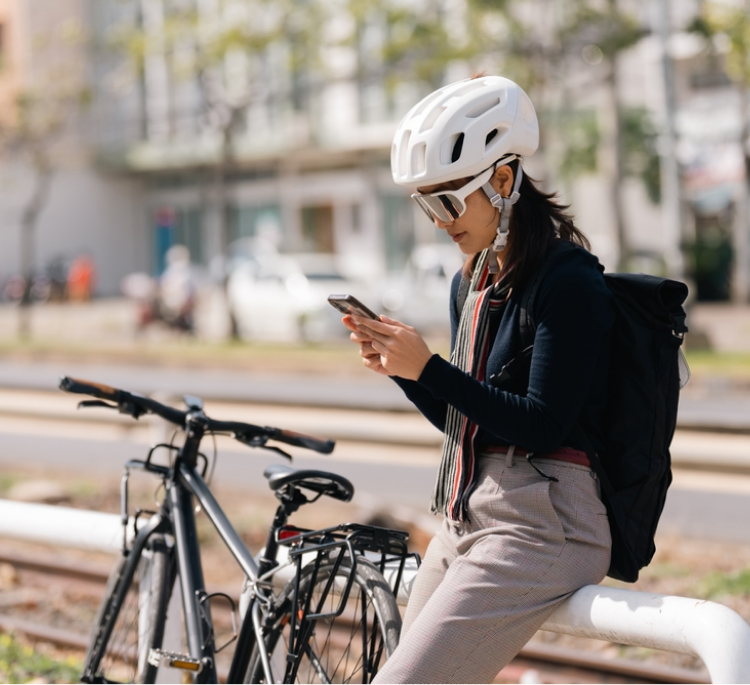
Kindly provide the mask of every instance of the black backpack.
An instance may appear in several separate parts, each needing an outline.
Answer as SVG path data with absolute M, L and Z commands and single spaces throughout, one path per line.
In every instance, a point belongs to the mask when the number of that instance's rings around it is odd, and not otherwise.
M 688 371 L 679 347 L 687 330 L 683 305 L 688 293 L 687 285 L 678 281 L 641 274 L 604 273 L 603 277 L 613 297 L 615 316 L 607 401 L 604 412 L 605 453 L 599 458 L 579 424 L 575 425 L 575 434 L 582 445 L 601 483 L 603 499 L 608 511 L 613 543 L 609 577 L 628 582 L 636 582 L 640 569 L 649 564 L 655 552 L 654 536 L 672 478 L 669 447 L 676 427 L 681 365 Z M 558 240 L 537 272 L 525 286 L 521 297 L 520 328 L 523 352 L 506 365 L 492 383 L 501 386 L 522 371 L 528 372 L 536 327 L 532 314 L 537 293 L 544 276 L 557 259 L 575 246 L 567 241 Z M 463 305 L 466 287 L 459 290 L 459 307 Z

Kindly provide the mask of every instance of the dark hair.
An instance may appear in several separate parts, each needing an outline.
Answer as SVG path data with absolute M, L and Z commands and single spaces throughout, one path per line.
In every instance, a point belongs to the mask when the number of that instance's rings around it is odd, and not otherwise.
M 513 207 L 509 228 L 509 237 L 503 258 L 501 270 L 496 278 L 508 279 L 511 286 L 516 287 L 524 282 L 541 264 L 553 240 L 557 237 L 590 249 L 590 243 L 583 233 L 575 226 L 572 215 L 568 212 L 569 206 L 559 202 L 555 193 L 546 193 L 537 188 L 536 181 L 524 172 L 519 189 L 520 198 Z M 467 278 L 471 278 L 478 253 L 467 258 L 463 270 L 463 275 Z M 516 175 L 518 171 L 518 159 L 508 164 Z

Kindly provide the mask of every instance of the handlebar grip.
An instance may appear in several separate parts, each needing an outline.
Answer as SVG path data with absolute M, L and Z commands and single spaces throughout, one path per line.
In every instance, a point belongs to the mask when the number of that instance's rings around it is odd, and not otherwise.
M 98 398 L 111 400 L 118 403 L 121 396 L 121 391 L 113 387 L 102 384 L 80 379 L 77 379 L 65 376 L 61 378 L 59 388 L 64 391 L 72 393 L 91 395 Z
M 292 445 L 316 451 L 325 454 L 329 454 L 333 452 L 335 445 L 335 441 L 322 439 L 288 430 L 278 429 L 271 437 L 276 440 Z

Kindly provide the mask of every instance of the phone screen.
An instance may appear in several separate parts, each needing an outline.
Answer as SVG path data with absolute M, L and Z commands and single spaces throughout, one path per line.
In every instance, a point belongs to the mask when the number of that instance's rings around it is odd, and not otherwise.
M 354 297 L 347 294 L 333 294 L 328 297 L 329 303 L 343 314 L 355 314 L 369 318 L 379 320 L 380 317 Z

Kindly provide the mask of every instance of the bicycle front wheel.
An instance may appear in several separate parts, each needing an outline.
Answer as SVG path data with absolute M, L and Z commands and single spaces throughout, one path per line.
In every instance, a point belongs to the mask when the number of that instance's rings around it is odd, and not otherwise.
M 290 669 L 297 668 L 293 683 L 369 683 L 397 646 L 401 628 L 401 618 L 395 598 L 387 582 L 379 571 L 366 559 L 358 557 L 351 588 L 343 613 L 335 618 L 322 618 L 315 621 L 308 642 L 301 648 L 298 663 L 291 666 L 287 659 L 294 581 L 290 582 L 280 596 L 280 609 L 267 632 L 266 647 L 271 663 L 274 679 L 278 682 L 291 682 L 286 677 L 291 675 Z M 303 570 L 300 585 L 300 595 L 305 598 L 311 592 L 311 607 L 318 607 L 334 570 L 336 575 L 319 613 L 334 612 L 339 605 L 342 590 L 346 585 L 352 571 L 349 565 L 341 564 L 337 570 L 332 562 L 324 562 L 313 580 L 312 564 Z M 257 645 L 253 651 L 245 680 L 246 684 L 266 682 Z
M 158 668 L 148 663 L 150 649 L 161 647 L 163 637 L 170 591 L 170 554 L 162 535 L 153 535 L 148 541 L 139 561 L 134 577 L 129 583 L 122 603 L 117 602 L 121 592 L 128 580 L 125 574 L 128 557 L 122 556 L 111 575 L 96 620 L 84 666 L 83 682 L 94 683 L 116 682 L 123 683 L 154 683 Z

